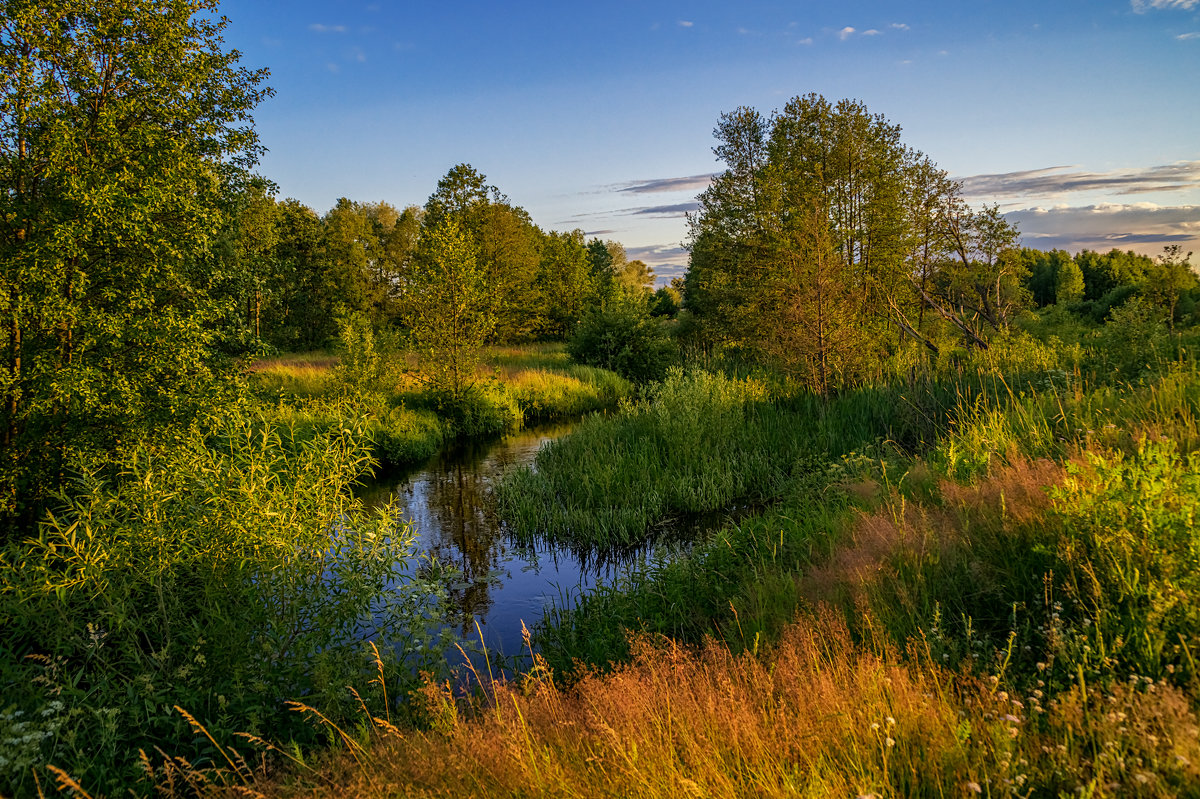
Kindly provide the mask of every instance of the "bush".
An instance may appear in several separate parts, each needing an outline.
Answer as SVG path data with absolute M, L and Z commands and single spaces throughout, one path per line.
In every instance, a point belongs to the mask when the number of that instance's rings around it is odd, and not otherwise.
M 567 346 L 570 357 L 577 363 L 609 369 L 634 382 L 645 383 L 663 378 L 671 364 L 678 360 L 677 349 L 662 323 L 650 315 L 647 299 L 627 295 L 589 313 L 581 320 Z
M 1113 311 L 1108 322 L 1099 333 L 1099 354 L 1110 371 L 1126 379 L 1136 378 L 1159 367 L 1169 347 L 1168 332 L 1163 320 L 1162 312 L 1140 298 L 1134 298 Z
M 261 419 L 233 418 L 206 429 L 196 427 L 166 449 L 139 445 L 129 453 L 121 479 L 107 482 L 84 473 L 32 539 L 0 553 L 0 682 L 5 686 L 0 734 L 11 735 L 13 720 L 38 719 L 37 729 L 16 729 L 31 749 L 0 760 L 0 793 L 33 794 L 29 762 L 54 763 L 88 786 L 115 795 L 139 779 L 138 751 L 158 748 L 203 766 L 215 755 L 174 708 L 187 710 L 221 741 L 237 731 L 269 735 L 276 740 L 313 741 L 314 732 L 283 703 L 296 698 L 318 707 L 332 719 L 358 717 L 345 685 L 365 685 L 370 667 L 364 637 L 371 634 L 390 644 L 381 650 L 389 679 L 407 679 L 406 657 L 432 643 L 427 615 L 439 613 L 433 586 L 407 573 L 413 537 L 388 513 L 366 515 L 346 489 L 369 463 L 365 434 L 353 424 L 304 437 Z
M 515 397 L 502 385 L 494 381 L 474 383 L 461 389 L 457 396 L 448 392 L 430 391 L 423 398 L 442 420 L 448 438 L 485 438 L 499 436 L 521 427 L 523 418 Z

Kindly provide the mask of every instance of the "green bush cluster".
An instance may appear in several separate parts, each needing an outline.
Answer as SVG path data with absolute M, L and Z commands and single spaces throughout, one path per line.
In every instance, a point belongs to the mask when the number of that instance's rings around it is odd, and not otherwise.
M 632 296 L 619 299 L 592 310 L 580 321 L 566 346 L 571 359 L 578 363 L 611 370 L 632 382 L 645 383 L 663 378 L 670 366 L 678 361 L 678 349 L 671 339 L 663 322 L 651 315 L 648 299 Z
M 300 431 L 266 419 L 238 417 L 192 428 L 165 446 L 138 445 L 123 456 L 124 473 L 110 481 L 83 470 L 32 539 L 7 546 L 0 556 L 0 681 L 5 687 L 0 712 L 0 736 L 18 736 L 36 752 L 8 749 L 0 769 L 0 793 L 31 793 L 30 759 L 63 767 L 89 789 L 116 794 L 139 781 L 138 751 L 162 749 L 198 764 L 211 763 L 216 753 L 199 741 L 175 706 L 189 712 L 221 740 L 239 731 L 301 742 L 314 740 L 314 733 L 283 702 L 296 698 L 320 707 L 331 718 L 351 718 L 359 712 L 345 685 L 365 685 L 371 669 L 368 636 L 396 643 L 382 653 L 390 681 L 406 681 L 413 653 L 432 652 L 439 609 L 438 589 L 410 572 L 412 536 L 390 513 L 366 514 L 346 489 L 369 464 L 368 435 L 349 418 L 340 429 Z

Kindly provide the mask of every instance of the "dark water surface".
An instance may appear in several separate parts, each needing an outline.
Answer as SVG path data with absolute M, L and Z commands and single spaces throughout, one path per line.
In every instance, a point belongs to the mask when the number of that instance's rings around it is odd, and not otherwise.
M 567 606 L 599 581 L 609 581 L 646 553 L 625 553 L 619 556 L 578 553 L 540 541 L 530 546 L 517 545 L 495 513 L 493 490 L 500 477 L 513 468 L 531 464 L 542 445 L 569 432 L 576 423 L 529 428 L 495 441 L 467 443 L 441 453 L 419 469 L 401 474 L 381 475 L 357 492 L 368 507 L 382 506 L 394 498 L 403 518 L 413 522 L 418 538 L 417 550 L 430 553 L 443 565 L 455 567 L 446 583 L 456 615 L 452 622 L 465 638 L 479 642 L 478 621 L 488 651 L 505 656 L 519 656 L 526 651 L 522 638 L 521 621 L 532 629 L 551 605 Z

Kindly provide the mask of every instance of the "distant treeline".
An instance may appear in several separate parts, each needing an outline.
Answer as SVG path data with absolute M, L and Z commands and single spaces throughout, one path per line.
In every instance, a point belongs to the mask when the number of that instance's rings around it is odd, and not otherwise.
M 1200 322 L 1195 316 L 1200 290 L 1195 276 L 1177 245 L 1172 245 L 1157 259 L 1130 251 L 1112 250 L 1106 253 L 1084 250 L 1074 255 L 1058 249 L 1048 252 L 1024 247 L 1018 255 L 1026 271 L 1024 285 L 1036 307 L 1059 305 L 1097 322 L 1103 322 L 1111 311 L 1135 296 L 1142 296 L 1168 313 L 1170 325 Z
M 470 165 L 458 164 L 443 177 L 423 207 L 413 205 L 400 210 L 385 202 L 359 202 L 343 198 L 323 216 L 294 199 L 275 200 L 268 184 L 259 182 L 239 197 L 238 209 L 219 255 L 241 279 L 228 285 L 228 293 L 239 296 L 245 314 L 241 330 L 252 338 L 289 351 L 324 347 L 336 334 L 338 317 L 361 313 L 377 326 L 394 325 L 405 328 L 412 310 L 405 307 L 412 293 L 422 241 L 437 227 L 452 219 L 463 234 L 479 265 L 485 294 L 478 302 L 492 322 L 486 339 L 497 342 L 565 339 L 587 309 L 603 305 L 620 290 L 651 291 L 655 275 L 642 260 L 629 260 L 621 243 L 587 238 L 581 229 L 565 233 L 541 230 L 524 209 L 514 204 Z M 659 294 L 668 311 L 674 308 L 669 290 Z

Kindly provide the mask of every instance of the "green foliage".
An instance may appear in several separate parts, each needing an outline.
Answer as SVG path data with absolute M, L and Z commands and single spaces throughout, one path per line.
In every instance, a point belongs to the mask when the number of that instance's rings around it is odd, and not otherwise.
M 538 278 L 542 263 L 541 249 L 543 237 L 524 209 L 513 205 L 497 188 L 486 183 L 486 177 L 469 164 L 458 164 L 450 169 L 426 202 L 422 234 L 435 232 L 448 221 L 455 222 L 474 250 L 478 265 L 488 287 L 486 308 L 480 298 L 471 298 L 472 302 L 480 303 L 479 312 L 492 316 L 492 327 L 487 336 L 502 341 L 526 341 L 543 323 L 546 301 L 538 294 L 543 283 Z
M 1099 333 L 1099 350 L 1103 363 L 1122 378 L 1131 379 L 1158 368 L 1167 353 L 1167 329 L 1163 322 L 1163 311 L 1139 298 L 1134 298 L 1111 312 L 1109 320 Z
M 1083 274 L 1085 286 L 1084 300 L 1099 300 L 1113 290 L 1123 286 L 1133 286 L 1143 284 L 1147 269 L 1152 266 L 1152 259 L 1132 252 L 1114 249 L 1104 255 L 1086 249 L 1075 256 L 1075 261 Z
M 1051 492 L 1060 529 L 1056 553 L 1062 564 L 1059 570 L 1070 602 L 1086 620 L 1073 660 L 1120 675 L 1133 673 L 1157 679 L 1169 670 L 1184 680 L 1198 676 L 1190 654 L 1200 651 L 1200 610 L 1191 599 L 1200 591 L 1200 574 L 1195 567 L 1200 554 L 1196 536 L 1197 513 L 1200 509 L 1200 456 L 1180 454 L 1172 441 L 1140 441 L 1133 456 L 1089 454 L 1085 465 L 1072 467 L 1063 485 Z
M 421 400 L 422 404 L 435 411 L 444 424 L 447 437 L 453 439 L 491 438 L 519 428 L 523 422 L 523 414 L 515 396 L 502 385 L 492 380 L 474 382 L 456 396 L 440 392 L 432 392 Z
M 136 782 L 138 750 L 158 747 L 202 765 L 214 756 L 205 742 L 196 742 L 174 705 L 189 711 L 220 740 L 240 731 L 311 742 L 311 729 L 282 702 L 303 697 L 334 719 L 349 719 L 359 711 L 344 686 L 365 684 L 368 671 L 367 636 L 395 644 L 383 652 L 389 680 L 407 680 L 409 655 L 437 659 L 430 648 L 438 605 L 433 587 L 409 573 L 411 534 L 387 511 L 369 516 L 350 498 L 347 487 L 370 463 L 363 432 L 348 418 L 345 427 L 308 436 L 262 419 L 229 418 L 208 429 L 194 428 L 165 448 L 138 445 L 127 453 L 125 474 L 111 482 L 84 470 L 33 539 L 5 548 L 0 578 L 0 625 L 5 631 L 0 660 L 6 707 L 59 726 L 56 735 L 40 741 L 40 762 L 53 762 L 95 790 L 114 792 Z M 4 770 L 3 779 L 13 789 L 30 789 L 30 774 Z
M 721 116 L 714 152 L 727 166 L 699 197 L 700 210 L 691 222 L 691 258 L 685 282 L 685 303 L 693 329 L 706 349 L 722 348 L 786 369 L 821 395 L 849 388 L 880 372 L 894 348 L 917 347 L 936 355 L 947 330 L 971 349 L 986 349 L 989 336 L 1006 331 L 1029 301 L 1022 281 L 1027 270 L 1015 249 L 1016 232 L 994 205 L 975 212 L 962 200 L 960 186 L 925 156 L 902 145 L 899 128 L 852 99 L 832 103 L 816 94 L 794 98 L 769 118 L 748 107 Z M 897 333 L 905 336 L 893 346 L 887 342 Z
M 539 292 L 546 305 L 541 316 L 541 335 L 561 340 L 569 336 L 584 313 L 594 293 L 594 284 L 582 231 L 576 230 L 569 233 L 550 232 L 543 238 L 538 278 Z
M 409 466 L 424 462 L 441 448 L 445 438 L 445 423 L 433 411 L 392 404 L 382 396 L 375 394 L 352 395 L 310 399 L 280 405 L 263 413 L 271 424 L 297 440 L 308 440 L 346 430 L 355 430 L 379 462 L 388 467 Z
M 434 391 L 444 395 L 451 405 L 464 401 L 477 380 L 476 373 L 480 349 L 496 327 L 495 298 L 490 290 L 485 269 L 480 262 L 477 248 L 469 234 L 452 215 L 422 235 L 418 255 L 409 272 L 401 317 L 408 329 L 413 348 L 419 356 L 421 373 Z
M 612 370 L 628 380 L 640 383 L 661 379 L 671 364 L 677 361 L 677 350 L 662 323 L 650 314 L 647 298 L 638 295 L 621 293 L 614 300 L 604 305 L 592 308 L 582 319 L 568 343 L 568 353 L 576 363 Z
M 339 339 L 338 344 L 339 361 L 333 371 L 333 378 L 353 395 L 383 388 L 389 383 L 394 383 L 397 376 L 396 364 L 403 362 L 396 335 L 390 328 L 376 329 L 365 314 L 353 313 L 338 318 Z
M 498 488 L 501 514 L 521 537 L 544 535 L 581 545 L 628 546 L 654 536 L 654 526 L 674 516 L 717 510 L 739 500 L 761 500 L 775 495 L 786 483 L 798 457 L 809 449 L 797 430 L 788 428 L 790 416 L 767 403 L 766 388 L 761 382 L 736 380 L 703 372 L 674 370 L 642 400 L 626 405 L 618 417 L 588 416 L 572 436 L 553 442 L 538 454 L 536 468 L 513 473 Z
M 57 485 L 70 449 L 103 449 L 149 428 L 185 422 L 209 401 L 212 385 L 221 381 L 215 345 L 225 313 L 210 291 L 226 281 L 208 254 L 228 221 L 227 206 L 260 151 L 248 114 L 271 91 L 262 85 L 266 73 L 237 66 L 239 53 L 224 49 L 214 0 L 133 1 L 120 4 L 7 0 L 0 7 L 0 143 L 0 328 L 0 362 L 3 366 L 0 430 L 4 442 L 3 515 L 35 518 L 48 491 Z

